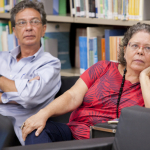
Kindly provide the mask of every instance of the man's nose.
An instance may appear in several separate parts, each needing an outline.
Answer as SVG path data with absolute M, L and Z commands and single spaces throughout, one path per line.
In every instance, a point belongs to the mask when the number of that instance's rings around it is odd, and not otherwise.
M 31 30 L 32 28 L 32 26 L 30 22 L 28 21 L 26 25 L 26 29 L 30 30 L 29 29 Z

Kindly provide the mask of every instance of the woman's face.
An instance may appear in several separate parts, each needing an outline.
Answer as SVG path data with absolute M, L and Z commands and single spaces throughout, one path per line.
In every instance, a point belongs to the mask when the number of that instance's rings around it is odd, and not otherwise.
M 126 48 L 124 50 L 124 55 L 125 53 L 124 58 L 126 59 L 127 65 L 127 70 L 130 69 L 134 71 L 140 72 L 146 68 L 150 66 L 150 48 L 149 50 L 150 46 L 150 34 L 149 34 L 145 32 L 141 31 L 139 32 L 134 34 L 132 38 L 130 39 L 128 44 Z M 138 48 L 139 47 L 141 48 Z

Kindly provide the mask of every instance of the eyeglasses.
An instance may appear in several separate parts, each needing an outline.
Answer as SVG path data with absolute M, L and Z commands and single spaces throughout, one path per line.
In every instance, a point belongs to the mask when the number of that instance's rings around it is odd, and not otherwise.
M 141 46 L 135 43 L 130 43 L 132 42 L 128 43 L 129 46 L 131 50 L 138 50 L 142 47 L 142 49 L 145 51 L 143 52 L 150 53 L 150 45 L 147 46 Z
M 34 19 L 29 21 L 30 25 L 35 26 L 36 26 L 42 23 L 42 22 L 37 19 Z M 26 26 L 28 21 L 20 20 L 22 21 L 18 21 L 15 25 L 19 25 L 17 26 L 22 27 Z

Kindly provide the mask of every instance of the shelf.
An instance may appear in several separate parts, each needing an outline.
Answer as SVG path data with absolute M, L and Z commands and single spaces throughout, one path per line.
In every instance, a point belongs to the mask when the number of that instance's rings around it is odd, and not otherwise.
M 0 19 L 10 19 L 10 14 L 8 13 L 0 13 Z
M 148 21 L 126 21 L 120 20 L 106 19 L 90 18 L 77 17 L 65 16 L 48 15 L 47 15 L 47 17 L 46 17 L 48 22 L 56 22 L 71 23 L 75 23 L 90 24 L 105 25 L 109 25 L 114 26 L 112 25 L 119 26 L 131 26 L 139 22 L 150 24 L 150 20 Z M 10 19 L 10 14 L 8 13 L 0 13 L 0 19 Z
M 113 26 L 111 25 L 124 26 L 132 26 L 132 25 L 137 23 L 140 21 L 130 21 L 124 20 L 126 21 L 120 20 L 106 19 L 91 18 L 85 18 L 75 17 L 74 20 L 75 23 L 80 23 L 85 24 L 83 23 L 90 24 L 94 24 L 105 25 L 109 25 Z M 150 21 L 149 22 L 150 24 Z
M 61 76 L 80 76 L 80 69 L 74 68 L 70 69 L 62 69 L 60 73 L 61 73 Z
M 59 22 L 72 23 L 73 21 L 73 17 L 67 16 L 57 16 L 51 15 L 47 15 L 47 17 L 46 17 L 48 22 Z

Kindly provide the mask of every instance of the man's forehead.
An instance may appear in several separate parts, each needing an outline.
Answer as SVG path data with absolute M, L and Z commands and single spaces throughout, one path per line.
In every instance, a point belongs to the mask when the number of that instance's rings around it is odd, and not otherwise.
M 36 10 L 32 8 L 25 8 L 25 9 L 20 11 L 17 13 L 15 18 L 18 20 L 19 19 L 23 19 L 28 20 L 34 18 L 39 18 L 40 20 L 41 16 L 40 13 Z

